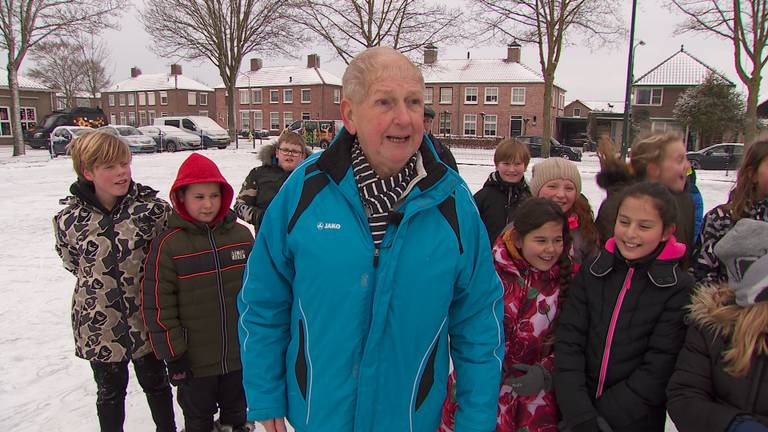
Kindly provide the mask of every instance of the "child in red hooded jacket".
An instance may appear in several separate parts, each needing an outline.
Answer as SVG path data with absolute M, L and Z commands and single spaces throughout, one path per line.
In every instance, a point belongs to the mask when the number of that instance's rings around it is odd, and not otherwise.
M 253 236 L 247 228 L 237 222 L 236 215 L 229 208 L 234 195 L 232 187 L 226 181 L 213 161 L 194 152 L 181 165 L 170 193 L 174 211 L 168 221 L 168 228 L 153 241 L 146 262 L 145 278 L 142 284 L 142 304 L 143 316 L 149 330 L 153 350 L 158 357 L 166 361 L 171 383 L 178 386 L 178 399 L 184 414 L 186 432 L 209 432 L 214 429 L 214 416 L 219 410 L 219 424 L 229 426 L 235 431 L 246 431 L 246 405 L 242 381 L 237 322 L 239 316 L 236 303 L 236 297 L 242 285 L 243 271 L 253 243 Z

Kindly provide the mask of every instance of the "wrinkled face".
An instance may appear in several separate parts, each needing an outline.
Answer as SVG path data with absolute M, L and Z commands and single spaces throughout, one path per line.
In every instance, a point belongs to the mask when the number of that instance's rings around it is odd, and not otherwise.
M 768 197 L 768 156 L 762 160 L 762 161 L 758 167 L 753 179 L 756 185 L 758 194 L 760 199 Z
M 527 167 L 522 161 L 516 160 L 510 160 L 506 161 L 502 161 L 496 164 L 496 168 L 502 180 L 509 183 L 517 183 L 521 181 L 527 168 Z
M 548 199 L 558 204 L 563 212 L 566 213 L 572 208 L 577 196 L 577 189 L 575 184 L 571 180 L 561 179 L 554 179 L 544 184 L 539 191 L 538 197 Z
M 408 78 L 404 76 L 389 76 L 380 78 L 373 82 L 362 100 L 354 101 L 347 99 L 342 100 L 341 111 L 345 126 L 352 135 L 356 134 L 362 150 L 375 172 L 381 177 L 389 177 L 400 171 L 419 147 L 424 132 L 423 117 L 423 86 L 416 78 Z M 397 58 L 392 61 L 408 61 Z
M 653 252 L 662 241 L 666 241 L 674 231 L 674 225 L 664 228 L 660 215 L 652 199 L 646 196 L 636 197 L 629 196 L 625 198 L 620 205 L 614 229 L 614 235 L 617 246 L 624 257 L 629 260 L 636 260 L 647 256 Z
M 302 147 L 300 145 L 288 143 L 279 143 L 276 154 L 278 162 L 278 166 L 285 171 L 289 172 L 293 171 L 296 167 L 305 157 Z
M 665 150 L 664 157 L 658 165 L 654 164 L 649 164 L 648 171 L 648 180 L 657 181 L 665 186 L 673 192 L 682 192 L 685 188 L 687 177 L 687 172 L 690 166 L 686 156 L 686 148 L 682 141 L 668 144 Z
M 537 229 L 530 232 L 523 237 L 522 241 L 517 240 L 516 245 L 527 262 L 536 268 L 542 271 L 547 271 L 558 261 L 564 249 L 563 226 L 560 222 L 551 221 L 546 223 Z
M 128 158 L 122 161 L 93 166 L 92 170 L 85 169 L 83 173 L 85 179 L 93 182 L 95 189 L 95 193 L 100 202 L 108 209 L 111 209 L 118 197 L 127 195 L 131 180 L 131 160 Z
M 186 209 L 188 214 L 194 219 L 200 222 L 207 223 L 212 223 L 220 211 L 221 205 L 221 187 L 218 183 L 211 182 L 207 183 L 197 183 L 189 185 L 180 198 Z

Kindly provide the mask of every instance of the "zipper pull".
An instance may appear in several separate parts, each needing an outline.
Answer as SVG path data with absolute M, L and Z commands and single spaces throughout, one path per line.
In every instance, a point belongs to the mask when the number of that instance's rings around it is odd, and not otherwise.
M 373 260 L 373 264 L 374 268 L 377 268 L 379 260 L 380 251 L 379 248 L 375 248 L 374 253 Z

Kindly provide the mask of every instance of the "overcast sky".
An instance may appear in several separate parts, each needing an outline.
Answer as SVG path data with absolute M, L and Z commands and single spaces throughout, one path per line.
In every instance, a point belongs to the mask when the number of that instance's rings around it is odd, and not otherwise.
M 675 28 L 682 19 L 680 15 L 663 7 L 663 0 L 639 0 L 635 41 L 642 40 L 647 44 L 636 49 L 635 78 L 640 76 L 684 46 L 686 51 L 724 74 L 733 81 L 742 92 L 747 92 L 734 70 L 732 46 L 722 40 L 700 34 L 688 33 L 676 36 Z M 556 75 L 556 82 L 567 90 L 567 99 L 598 100 L 624 100 L 628 37 L 627 30 L 627 36 L 613 48 L 592 49 L 578 45 L 578 40 L 564 50 Z M 131 66 L 137 66 L 145 73 L 167 72 L 176 59 L 160 58 L 152 52 L 151 41 L 138 20 L 138 9 L 143 7 L 142 0 L 134 0 L 134 6 L 123 17 L 121 30 L 104 32 L 103 37 L 111 53 L 112 82 L 117 82 L 129 78 Z M 296 60 L 270 57 L 265 53 L 251 55 L 264 58 L 264 65 L 306 64 L 306 54 L 320 53 L 321 67 L 341 77 L 344 70 L 344 63 L 332 57 L 329 51 L 319 44 L 310 46 L 296 52 L 302 59 Z M 469 50 L 472 58 L 502 58 L 506 56 L 506 40 L 499 40 L 496 46 L 439 47 L 438 58 L 465 58 Z M 213 87 L 221 82 L 216 70 L 208 62 L 194 63 L 182 62 L 184 74 Z M 522 46 L 522 62 L 540 72 L 535 46 Z M 622 7 L 621 14 L 628 28 L 631 8 L 631 0 L 619 0 Z M 764 100 L 768 95 L 768 79 L 764 77 L 759 100 Z M 462 5 L 464 0 L 446 0 L 447 4 Z M 246 70 L 249 63 L 246 59 L 240 70 Z

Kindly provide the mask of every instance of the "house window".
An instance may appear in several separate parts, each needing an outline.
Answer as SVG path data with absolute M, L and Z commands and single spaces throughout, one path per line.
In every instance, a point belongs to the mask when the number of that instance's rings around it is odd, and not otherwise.
M 61 110 L 66 108 L 66 101 L 63 97 L 59 97 L 56 101 L 57 109 Z
M 311 89 L 301 89 L 301 103 L 310 103 L 311 101 Z
M 559 102 L 558 109 L 563 109 L 565 105 L 565 94 L 563 93 L 561 93 L 559 97 Z
M 27 107 L 21 107 L 19 110 L 21 121 L 21 126 L 23 131 L 26 131 L 36 126 L 36 112 L 35 108 Z M 0 136 L 7 137 L 12 136 L 10 115 L 11 111 L 9 106 L 2 106 L 0 109 Z
M 453 88 L 451 87 L 441 87 L 440 90 L 440 98 L 439 103 L 442 104 L 451 104 L 452 102 L 452 96 Z
M 120 120 L 119 124 L 124 125 L 126 124 L 126 113 L 124 112 L 120 112 L 119 115 Z
M 433 98 L 434 88 L 430 87 L 426 87 L 424 93 L 424 104 L 432 104 L 433 102 Z
M 477 114 L 464 114 L 464 128 L 463 135 L 476 136 L 476 126 Z
M 662 105 L 663 93 L 663 88 L 637 88 L 636 91 L 635 105 L 649 105 L 658 106 Z
M 128 106 L 134 106 L 135 104 L 135 94 L 133 93 L 129 93 L 128 96 Z
M 483 135 L 491 137 L 497 135 L 497 115 L 485 115 L 483 120 L 484 122 L 484 130 Z
M 478 88 L 476 87 L 467 87 L 465 90 L 465 104 L 477 104 L 478 102 Z
M 136 126 L 136 112 L 132 111 L 131 111 L 129 112 L 128 113 L 128 124 L 132 126 Z
M 121 106 L 125 106 L 126 102 L 126 96 L 124 93 L 120 93 L 122 94 L 119 94 L 119 105 Z
M 676 133 L 682 135 L 683 130 L 679 123 L 669 120 L 655 120 L 651 122 L 651 133 Z
M 150 92 L 148 93 L 147 94 L 147 101 L 148 105 L 156 105 L 155 92 Z
M 261 104 L 262 102 L 262 89 L 253 89 L 252 92 L 252 99 L 253 103 L 257 104 Z
M 148 113 L 148 120 L 150 125 L 154 124 L 154 121 L 156 117 L 156 114 L 154 110 L 149 110 Z
M 581 117 L 581 109 L 579 108 L 574 108 L 573 111 L 573 117 Z
M 139 126 L 143 126 L 147 125 L 147 120 L 146 111 L 139 111 Z
M 292 89 L 284 89 L 283 92 L 283 103 L 292 103 L 293 101 L 293 93 Z
M 117 119 L 115 114 L 110 114 L 110 124 L 115 124 L 117 123 Z
M 209 94 L 202 92 L 198 94 L 198 99 L 199 105 L 203 106 L 207 106 L 208 102 L 208 95 Z
M 341 89 L 335 88 L 337 89 L 333 89 L 333 103 L 335 104 L 339 104 L 340 102 Z
M 288 127 L 292 122 L 293 124 L 293 113 L 291 112 L 284 112 L 283 115 L 283 121 L 284 127 Z
M 310 120 L 311 118 L 311 116 L 309 112 L 302 112 L 301 115 L 301 119 L 304 120 Z
M 167 112 L 161 112 L 160 115 L 162 117 L 166 117 L 168 116 Z
M 253 111 L 254 115 L 254 129 L 260 132 L 263 128 L 263 118 L 262 111 L 260 110 L 255 110 Z
M 270 90 L 270 103 L 279 103 L 279 90 Z
M 241 130 L 250 130 L 250 111 L 244 110 L 245 111 L 240 111 L 241 118 L 241 122 L 240 126 Z
M 138 102 L 139 106 L 145 106 L 146 104 L 146 93 L 142 92 L 138 93 Z
M 517 87 L 512 88 L 511 105 L 525 105 L 526 93 L 526 88 Z
M 168 96 L 166 91 L 160 91 L 159 93 L 160 105 L 167 105 L 168 103 Z
M 188 92 L 188 102 L 187 100 L 188 105 L 196 105 L 197 103 L 197 93 L 195 92 Z
M 451 114 L 448 112 L 441 112 L 439 116 L 439 124 L 438 133 L 442 135 L 451 135 Z
M 487 87 L 485 90 L 485 104 L 498 104 L 498 87 Z
M 270 112 L 270 130 L 279 130 L 280 128 L 280 113 L 278 112 Z
M 108 95 L 109 106 L 113 107 L 114 105 L 115 107 L 115 95 L 113 94 L 109 94 L 111 95 Z
M 249 104 L 249 90 L 245 89 L 246 90 L 240 90 L 239 92 L 240 100 L 240 104 L 243 105 Z

